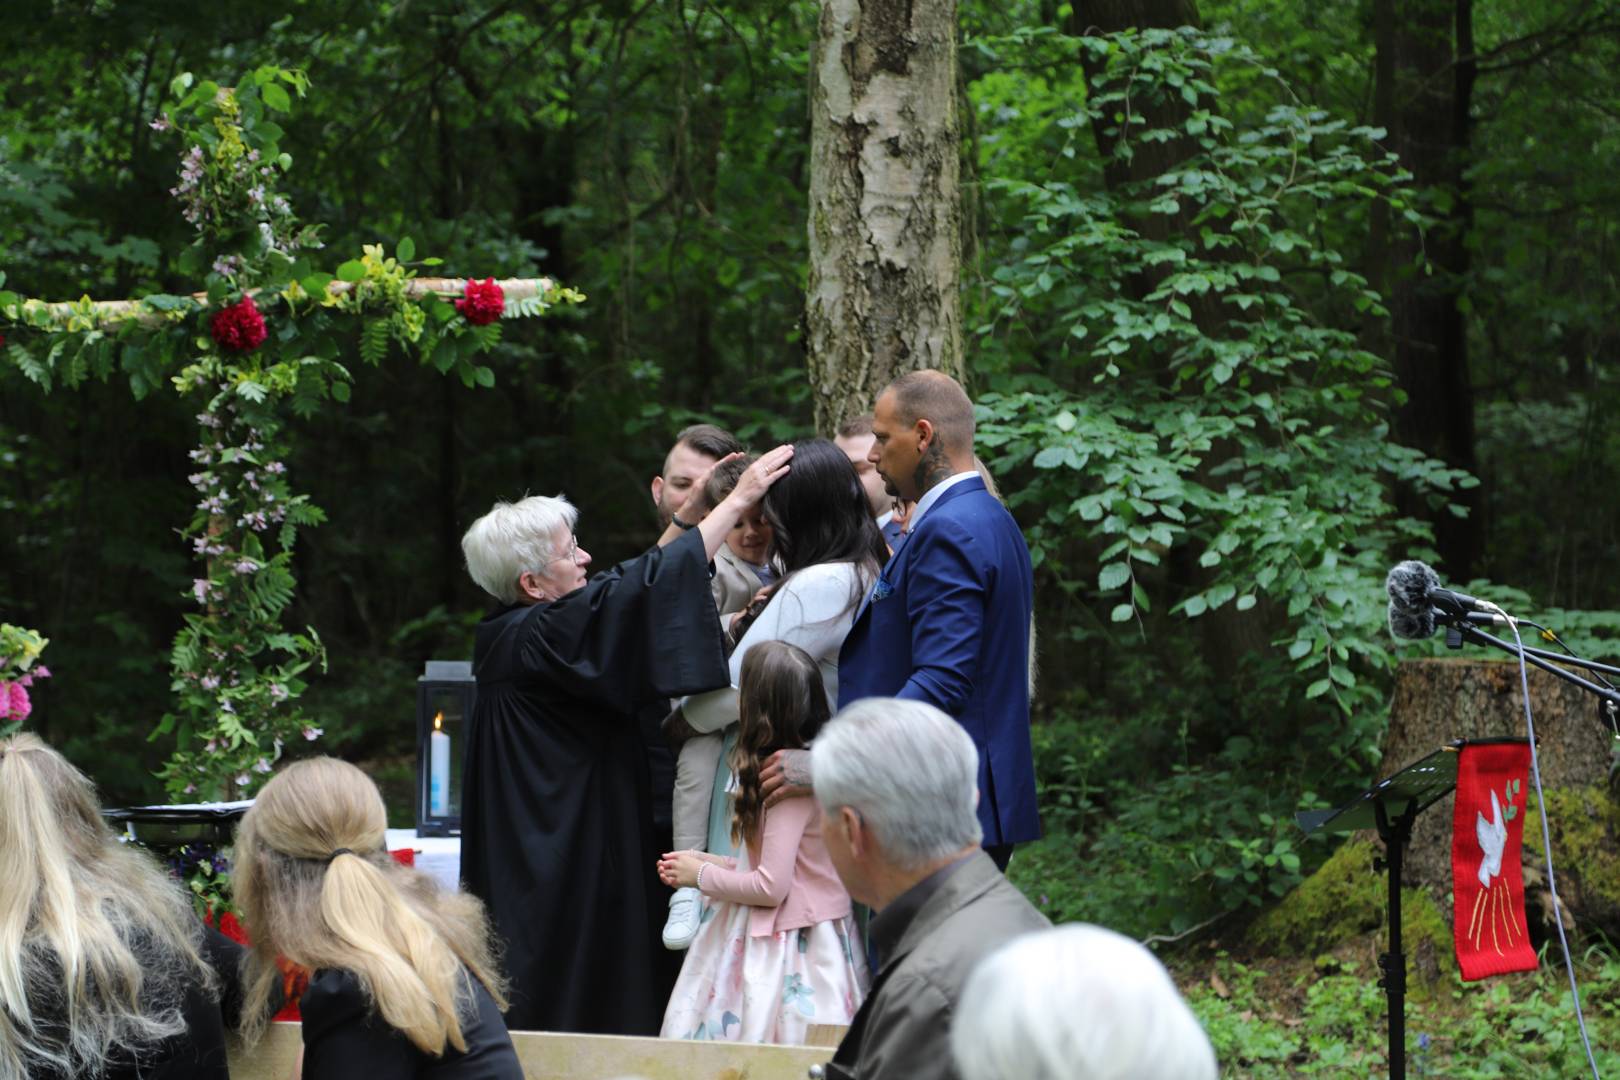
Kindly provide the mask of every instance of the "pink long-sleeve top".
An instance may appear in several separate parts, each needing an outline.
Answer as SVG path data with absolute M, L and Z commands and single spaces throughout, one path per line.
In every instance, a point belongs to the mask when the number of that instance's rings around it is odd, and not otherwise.
M 851 901 L 835 870 L 821 833 L 819 811 L 814 798 L 796 797 L 783 800 L 766 811 L 757 852 L 751 844 L 749 853 L 755 867 L 745 870 L 713 863 L 702 872 L 701 890 L 706 896 L 750 906 L 749 936 L 759 938 L 851 915 Z

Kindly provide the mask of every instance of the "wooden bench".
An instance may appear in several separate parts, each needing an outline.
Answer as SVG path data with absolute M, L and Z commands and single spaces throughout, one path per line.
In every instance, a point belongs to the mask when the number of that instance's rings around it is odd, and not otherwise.
M 811 1066 L 829 1061 L 833 1051 L 826 1046 L 778 1046 L 720 1042 L 540 1032 L 512 1032 L 512 1039 L 528 1080 L 787 1080 L 806 1080 Z M 232 1041 L 230 1063 L 232 1080 L 288 1080 L 301 1045 L 301 1025 L 276 1022 L 250 1054 Z M 842 1029 L 832 1028 L 812 1032 L 812 1038 L 836 1040 Z

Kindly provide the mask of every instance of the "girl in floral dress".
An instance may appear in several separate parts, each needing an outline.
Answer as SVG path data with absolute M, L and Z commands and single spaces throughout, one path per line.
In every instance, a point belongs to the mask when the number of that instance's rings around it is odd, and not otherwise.
M 698 888 L 704 901 L 701 921 L 666 1011 L 661 1032 L 662 1037 L 802 1045 L 811 1024 L 849 1024 L 869 985 L 866 962 L 851 913 L 851 902 L 838 877 L 821 835 L 819 810 L 812 798 L 787 798 L 765 812 L 759 774 L 765 759 L 779 749 L 802 748 L 830 715 L 818 664 L 802 648 L 779 641 L 766 641 L 748 650 L 740 671 L 738 740 L 730 763 L 735 770 L 733 832 L 740 849 L 736 860 L 694 851 L 668 852 L 659 861 L 659 874 L 668 886 Z

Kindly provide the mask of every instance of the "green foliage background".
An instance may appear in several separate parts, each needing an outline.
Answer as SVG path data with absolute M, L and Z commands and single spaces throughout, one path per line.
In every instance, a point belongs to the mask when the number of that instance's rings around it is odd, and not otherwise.
M 1068 4 L 961 2 L 961 98 L 966 201 L 964 298 L 983 449 L 1037 553 L 1042 668 L 1036 733 L 1048 838 L 1019 857 L 1014 874 L 1055 916 L 1092 918 L 1134 933 L 1178 933 L 1280 894 L 1323 854 L 1295 842 L 1291 811 L 1344 797 L 1374 769 L 1393 656 L 1383 632 L 1379 583 L 1395 557 L 1434 557 L 1433 531 L 1474 483 L 1483 574 L 1587 649 L 1613 652 L 1620 511 L 1602 496 L 1620 464 L 1604 418 L 1614 406 L 1619 91 L 1615 32 L 1565 33 L 1584 13 L 1572 0 L 1472 4 L 1482 67 L 1475 102 L 1465 305 L 1477 430 L 1472 478 L 1391 439 L 1389 413 L 1404 392 L 1391 369 L 1390 294 L 1434 278 L 1422 260 L 1393 267 L 1381 293 L 1375 216 L 1410 237 L 1443 219 L 1459 192 L 1415 185 L 1372 127 L 1372 7 L 1229 0 L 1198 5 L 1203 29 L 1088 38 Z M 317 627 L 332 663 L 301 699 L 333 750 L 369 763 L 397 794 L 409 772 L 414 680 L 425 658 L 466 656 L 482 601 L 458 564 L 461 530 L 497 497 L 565 490 L 582 508 L 581 533 L 604 566 L 649 544 L 655 528 L 646 487 L 675 431 L 698 416 L 723 422 L 757 445 L 809 433 L 801 343 L 811 3 L 560 4 L 435 0 L 407 5 L 53 3 L 48 18 L 11 21 L 0 54 L 0 262 L 9 290 L 55 299 L 187 292 L 196 284 L 177 259 L 191 238 L 173 200 L 175 148 L 148 128 L 174 75 L 191 70 L 228 81 L 265 63 L 304 69 L 312 87 L 279 143 L 294 159 L 287 194 L 337 252 L 411 236 L 456 276 L 555 276 L 591 297 L 580 310 L 509 326 L 490 356 L 495 388 L 467 387 L 396 355 L 357 378 L 350 399 L 291 422 L 289 467 L 331 519 L 299 540 L 291 623 Z M 121 376 L 45 396 L 9 363 L 0 377 L 0 615 L 50 636 L 55 677 L 37 696 L 36 726 L 95 775 L 110 802 L 154 800 L 166 747 L 145 737 L 169 706 L 167 646 L 187 609 L 190 409 L 162 392 L 135 402 Z M 361 339 L 335 331 L 344 357 L 359 358 Z

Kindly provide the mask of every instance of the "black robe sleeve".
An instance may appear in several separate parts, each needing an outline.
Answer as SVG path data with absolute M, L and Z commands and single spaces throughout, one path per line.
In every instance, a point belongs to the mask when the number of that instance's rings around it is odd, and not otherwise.
M 537 606 L 526 619 L 516 657 L 524 671 L 549 676 L 565 693 L 624 715 L 652 699 L 677 697 L 729 684 L 722 637 L 709 586 L 708 563 L 700 534 L 694 529 L 661 549 L 657 547 L 590 580 L 584 588 L 549 604 Z

